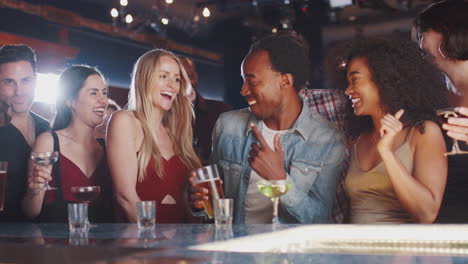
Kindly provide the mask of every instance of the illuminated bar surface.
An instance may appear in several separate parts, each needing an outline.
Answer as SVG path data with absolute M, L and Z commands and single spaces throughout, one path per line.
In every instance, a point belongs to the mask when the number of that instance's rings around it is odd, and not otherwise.
M 246 225 L 218 228 L 210 224 L 190 224 L 180 225 L 158 224 L 153 232 L 139 232 L 135 224 L 98 224 L 88 232 L 77 235 L 70 234 L 66 224 L 0 224 L 0 263 L 161 263 L 277 263 L 281 264 L 300 263 L 402 263 L 406 264 L 421 263 L 468 263 L 468 225 L 395 225 L 391 226 L 355 225 Z

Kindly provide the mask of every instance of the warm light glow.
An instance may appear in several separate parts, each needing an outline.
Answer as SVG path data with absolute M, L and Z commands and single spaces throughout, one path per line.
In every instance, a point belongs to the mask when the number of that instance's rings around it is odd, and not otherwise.
M 272 33 L 277 33 L 277 28 L 273 28 L 272 31 Z
M 283 29 L 287 29 L 288 28 L 288 24 L 287 23 L 283 23 L 282 25 Z
M 118 16 L 118 12 L 116 8 L 112 8 L 110 13 L 113 18 L 117 18 Z
M 210 17 L 211 13 L 209 9 L 206 7 L 203 9 L 202 15 L 203 13 L 203 16 L 207 18 L 208 17 Z
M 123 6 L 127 6 L 128 4 L 128 0 L 120 0 L 120 5 Z
M 47 103 L 50 104 L 55 104 L 57 96 L 58 88 L 58 83 L 59 75 L 53 74 L 44 74 L 38 73 L 37 76 L 36 81 L 36 85 L 35 96 L 34 101 Z
M 127 14 L 125 18 L 126 23 L 129 24 L 133 22 L 133 18 L 131 14 Z
M 195 21 L 193 22 L 199 22 L 200 18 L 200 16 L 199 15 L 195 15 L 193 20 Z
M 162 18 L 161 20 L 162 24 L 167 25 L 169 23 L 169 19 L 167 18 Z
M 173 0 L 166 0 L 167 5 L 168 4 L 172 4 L 173 2 Z

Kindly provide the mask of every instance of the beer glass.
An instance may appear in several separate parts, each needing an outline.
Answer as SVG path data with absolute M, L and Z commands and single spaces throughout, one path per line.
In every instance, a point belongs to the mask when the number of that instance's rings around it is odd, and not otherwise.
M 6 161 L 0 161 L 0 211 L 3 211 L 4 207 L 5 197 L 6 193 L 7 175 L 7 168 L 8 162 Z
M 205 167 L 195 170 L 195 184 L 200 187 L 202 187 L 208 190 L 208 195 L 211 198 L 203 202 L 204 207 L 210 219 L 214 217 L 213 206 L 213 200 L 216 199 L 224 198 L 224 194 L 222 185 L 217 165 L 215 164 L 213 165 L 209 165 Z

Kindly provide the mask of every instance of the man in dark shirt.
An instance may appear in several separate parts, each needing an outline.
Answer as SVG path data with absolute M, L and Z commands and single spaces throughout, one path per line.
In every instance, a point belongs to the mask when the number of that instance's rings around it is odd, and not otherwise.
M 0 212 L 0 222 L 16 222 L 25 220 L 21 208 L 21 201 L 25 192 L 27 184 L 27 167 L 32 145 L 39 134 L 44 132 L 50 128 L 49 122 L 29 110 L 33 100 L 35 87 L 36 75 L 36 58 L 32 49 L 25 45 L 5 45 L 0 48 L 0 107 L 0 115 L 4 117 L 0 119 L 0 161 L 8 161 L 7 176 L 7 181 L 5 199 L 4 210 Z
M 207 165 L 211 151 L 212 139 L 212 132 L 215 124 L 220 114 L 232 110 L 231 106 L 219 101 L 207 99 L 201 96 L 198 91 L 198 75 L 193 61 L 186 57 L 182 57 L 181 61 L 191 82 L 192 90 L 190 96 L 189 94 L 190 99 L 194 105 L 195 117 L 195 122 L 193 128 L 193 134 L 195 150 L 200 158 L 203 165 Z

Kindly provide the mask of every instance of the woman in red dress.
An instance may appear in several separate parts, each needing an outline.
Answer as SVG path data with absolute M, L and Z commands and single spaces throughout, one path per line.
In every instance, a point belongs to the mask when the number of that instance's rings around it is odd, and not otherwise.
M 95 128 L 103 122 L 108 101 L 107 94 L 107 86 L 101 73 L 95 68 L 84 65 L 77 65 L 69 68 L 62 73 L 59 80 L 60 94 L 56 104 L 57 112 L 52 125 L 52 131 L 41 134 L 37 139 L 33 148 L 32 152 L 41 152 L 60 151 L 58 166 L 40 166 L 30 162 L 30 168 L 27 193 L 23 201 L 23 210 L 27 216 L 33 218 L 38 217 L 38 221 L 49 222 L 67 222 L 67 202 L 80 202 L 71 192 L 71 187 L 94 186 L 100 186 L 99 198 L 89 204 L 89 217 L 91 222 L 111 222 L 113 218 L 113 212 L 111 204 L 112 194 L 112 185 L 108 171 L 103 143 L 96 140 L 94 133 Z M 52 186 L 58 189 L 45 191 L 43 187 L 46 180 Z
M 146 53 L 139 58 L 134 68 L 129 100 L 128 111 L 121 111 L 114 113 L 109 124 L 107 139 L 108 162 L 112 177 L 119 210 L 129 222 L 137 222 L 136 202 L 142 200 L 155 200 L 157 205 L 156 219 L 157 223 L 185 223 L 191 220 L 186 197 L 186 187 L 189 171 L 200 166 L 200 161 L 192 148 L 192 128 L 193 110 L 188 96 L 189 82 L 187 75 L 178 58 L 169 51 L 156 49 Z

